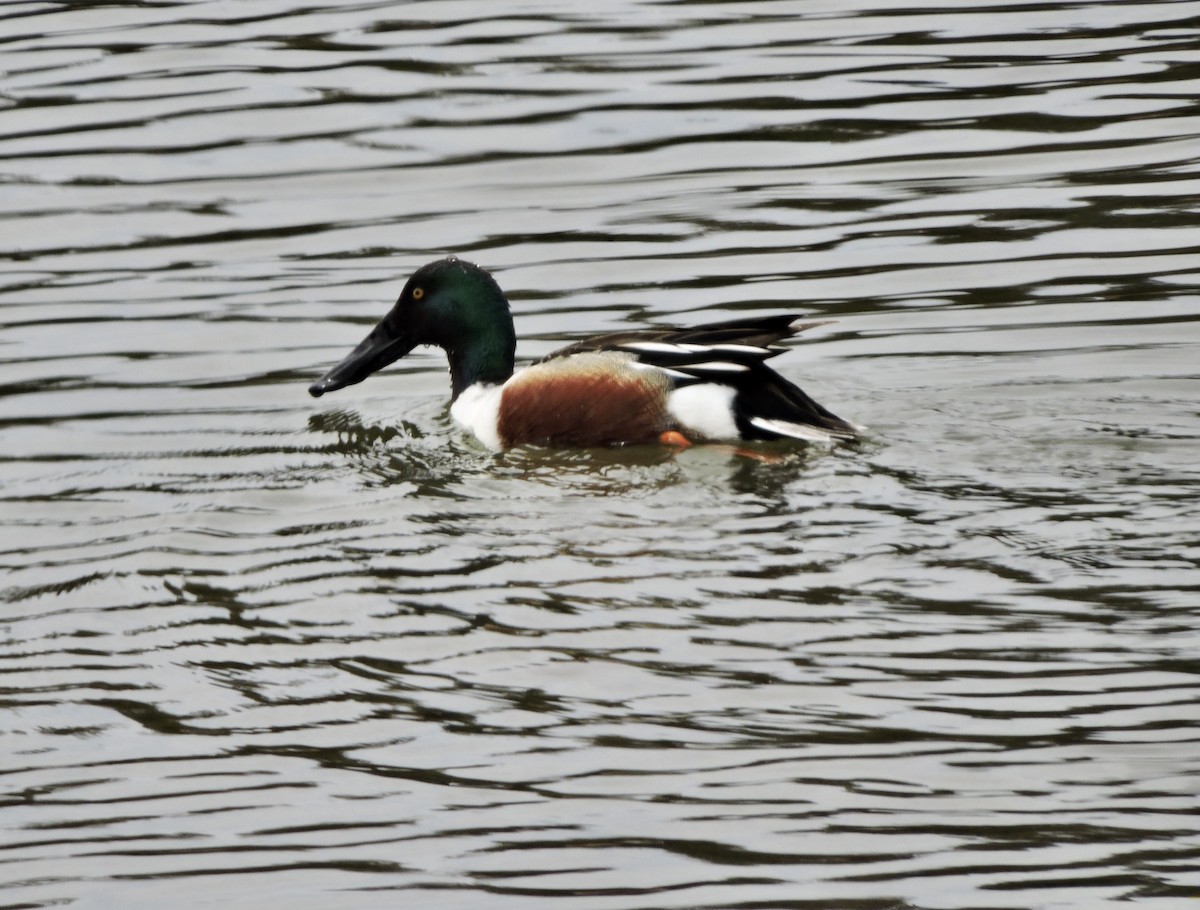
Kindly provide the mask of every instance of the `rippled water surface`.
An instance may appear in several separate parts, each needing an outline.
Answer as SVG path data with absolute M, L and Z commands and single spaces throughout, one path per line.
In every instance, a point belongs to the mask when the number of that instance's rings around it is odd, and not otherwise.
M 1192 908 L 1200 896 L 1200 257 L 1200 2 L 849 4 L 830 2 L 371 2 L 292 6 L 285 0 L 136 4 L 5 3 L 0 10 L 0 428 L 2 468 L 0 908 L 795 908 Z M 451 426 L 441 353 L 419 353 L 363 384 L 314 402 L 304 390 L 382 315 L 413 268 L 450 250 L 492 269 L 512 299 L 523 358 L 595 332 L 789 311 L 833 320 L 775 363 L 822 402 L 872 430 L 854 446 L 770 449 L 771 463 L 712 448 L 485 452 Z

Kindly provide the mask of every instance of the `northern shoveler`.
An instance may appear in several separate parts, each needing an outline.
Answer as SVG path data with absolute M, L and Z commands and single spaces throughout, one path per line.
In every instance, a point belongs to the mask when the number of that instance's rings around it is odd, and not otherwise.
M 690 441 L 797 439 L 826 441 L 853 438 L 860 429 L 830 412 L 764 363 L 786 349 L 777 342 L 820 323 L 801 323 L 790 314 L 725 321 L 684 329 L 620 332 L 591 338 L 560 349 L 535 364 L 514 372 L 515 334 L 508 301 L 493 277 L 479 266 L 451 257 L 422 266 L 406 283 L 394 307 L 355 349 L 308 389 L 314 397 L 354 384 L 410 353 L 418 345 L 435 345 L 446 350 L 452 382 L 452 417 L 495 451 L 518 445 L 597 446 L 654 442 L 686 446 Z

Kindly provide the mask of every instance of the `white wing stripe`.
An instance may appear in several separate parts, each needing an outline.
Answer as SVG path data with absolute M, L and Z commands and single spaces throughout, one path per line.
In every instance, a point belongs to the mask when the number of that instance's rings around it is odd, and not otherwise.
M 724 361 L 708 361 L 700 363 L 679 365 L 679 368 L 690 372 L 745 372 L 749 370 L 748 365 Z
M 750 424 L 760 429 L 801 440 L 832 443 L 837 436 L 818 427 L 799 424 L 787 421 L 757 417 L 753 417 L 749 419 Z
M 680 347 L 692 352 L 703 353 L 740 353 L 758 357 L 763 357 L 770 353 L 769 349 L 758 346 L 730 343 L 698 344 L 680 343 Z
M 690 374 L 673 369 L 635 360 L 633 360 L 628 364 L 633 369 L 645 371 L 658 371 L 676 379 L 695 379 Z
M 686 349 L 679 345 L 660 342 L 648 341 L 643 341 L 639 342 L 634 342 L 618 345 L 619 349 L 631 351 L 642 351 L 648 353 L 661 353 L 674 354 L 689 353 Z

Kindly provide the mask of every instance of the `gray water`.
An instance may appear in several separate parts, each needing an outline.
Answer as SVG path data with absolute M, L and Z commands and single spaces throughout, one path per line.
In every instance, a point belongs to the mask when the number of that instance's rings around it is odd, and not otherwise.
M 812 908 L 1194 908 L 1200 895 L 1200 231 L 1200 3 L 751 2 L 335 3 L 244 1 L 105 5 L 9 1 L 0 10 L 0 443 L 3 532 L 0 591 L 0 908 Z M 523 359 L 592 333 L 784 311 L 833 320 L 774 363 L 821 402 L 871 430 L 859 445 L 772 448 L 770 463 L 712 448 L 486 452 L 451 425 L 444 359 L 432 350 L 319 402 L 304 391 L 384 313 L 413 269 L 450 251 L 492 269 L 512 300 Z

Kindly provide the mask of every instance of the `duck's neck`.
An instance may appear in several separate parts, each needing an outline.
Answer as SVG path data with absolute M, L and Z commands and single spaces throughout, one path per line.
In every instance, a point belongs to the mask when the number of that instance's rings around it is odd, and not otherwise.
M 500 332 L 483 338 L 477 337 L 447 349 L 452 387 L 452 401 L 457 399 L 462 392 L 475 384 L 501 384 L 511 377 L 514 371 L 515 337 L 511 328 L 506 332 Z

